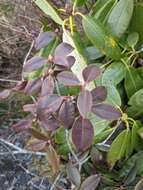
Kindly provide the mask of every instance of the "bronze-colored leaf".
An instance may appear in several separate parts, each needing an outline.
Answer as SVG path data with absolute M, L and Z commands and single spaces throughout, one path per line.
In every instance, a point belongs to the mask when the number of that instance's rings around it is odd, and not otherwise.
M 12 127 L 16 132 L 20 132 L 28 130 L 32 125 L 33 119 L 31 118 L 27 119 L 23 119 L 21 120 L 17 123 L 12 126 Z
M 57 174 L 59 172 L 60 168 L 60 159 L 52 145 L 49 145 L 47 149 L 47 159 L 52 169 L 53 173 L 53 174 Z
M 45 148 L 47 144 L 47 142 L 42 140 L 37 139 L 33 139 L 29 141 L 26 147 L 26 149 L 36 152 L 39 151 L 43 151 Z

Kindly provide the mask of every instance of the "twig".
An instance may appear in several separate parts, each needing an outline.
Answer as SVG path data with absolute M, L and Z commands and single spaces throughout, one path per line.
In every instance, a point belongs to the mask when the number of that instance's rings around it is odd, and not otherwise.
M 51 190 L 53 190 L 55 187 L 57 183 L 61 176 L 61 173 L 59 173 L 59 174 L 56 178 L 50 189 Z
M 17 151 L 11 151 L 11 152 L 13 155 L 18 154 L 30 154 L 40 156 L 46 156 L 46 153 L 42 152 L 39 152 L 29 151 L 21 148 L 5 140 L 0 138 L 0 142 L 3 144 L 7 145 L 16 150 Z M 9 154 L 11 153 L 9 152 L 4 152 L 0 153 L 0 155 Z
M 21 82 L 17 80 L 5 79 L 0 78 L 0 81 L 3 82 L 18 83 Z
M 23 65 L 25 65 L 30 54 L 33 48 L 34 44 L 34 40 L 33 40 L 29 49 L 28 53 L 26 55 L 24 60 Z

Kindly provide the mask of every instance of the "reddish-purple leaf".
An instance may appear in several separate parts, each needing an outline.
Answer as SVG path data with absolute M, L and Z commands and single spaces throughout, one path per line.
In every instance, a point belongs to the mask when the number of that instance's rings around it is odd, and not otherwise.
M 43 127 L 48 131 L 55 131 L 58 127 L 59 129 L 60 125 L 58 121 L 54 118 L 51 118 L 47 120 L 42 120 L 41 123 L 42 127 Z
M 79 86 L 80 85 L 80 81 L 79 80 L 76 76 L 76 74 L 75 76 L 72 72 L 68 71 L 64 71 L 60 73 L 57 75 L 57 77 L 58 81 L 63 84 L 67 86 Z
M 48 109 L 50 113 L 51 112 L 56 112 L 60 107 L 63 101 L 63 97 L 62 96 L 54 95 L 48 95 L 50 96 L 46 96 L 40 97 L 40 99 L 38 101 L 38 108 Z
M 38 57 L 40 56 L 36 56 L 32 58 L 28 61 L 26 63 L 23 67 L 23 72 L 31 72 L 36 70 L 40 68 L 46 64 L 47 63 L 47 59 L 46 58 Z
M 58 45 L 55 50 L 54 56 L 57 57 L 63 57 L 67 56 L 73 51 L 73 47 L 70 45 L 66 43 L 62 43 Z
M 97 87 L 91 91 L 92 96 L 93 100 L 93 104 L 95 104 L 105 101 L 107 97 L 107 91 L 105 87 L 103 86 L 99 86 Z
M 121 112 L 119 110 L 112 106 L 107 104 L 101 103 L 102 104 L 93 105 L 92 110 L 94 114 L 95 112 L 95 114 L 103 119 L 109 120 L 113 121 L 111 120 L 118 120 L 121 116 Z
M 59 114 L 59 118 L 62 123 L 63 123 L 64 127 L 68 129 L 72 127 L 74 121 L 75 115 L 75 108 L 73 103 L 71 102 L 73 101 L 68 100 L 66 101 L 64 101 L 60 108 L 59 112 L 58 116 Z
M 23 81 L 19 82 L 14 88 L 11 89 L 14 91 L 20 91 L 24 90 L 26 85 L 27 85 L 27 81 Z
M 100 182 L 100 176 L 98 175 L 93 175 L 85 179 L 85 181 L 81 184 L 81 188 L 79 189 L 84 190 L 95 190 L 98 186 Z
M 90 146 L 92 143 L 94 135 L 94 131 L 92 125 L 89 120 L 85 119 L 82 119 L 81 117 L 77 119 L 74 123 L 72 129 L 72 140 L 78 150 L 83 151 L 90 147 Z
M 50 76 L 49 76 L 45 78 L 42 84 L 41 95 L 41 96 L 45 96 L 53 93 L 54 89 L 54 82 L 52 77 Z
M 70 45 L 66 43 L 62 43 L 56 48 L 54 56 L 54 63 L 57 65 L 63 66 L 67 68 L 71 68 L 71 67 L 74 63 L 75 62 L 75 58 L 71 56 L 68 55 L 73 51 L 72 45 L 71 47 Z
M 86 82 L 90 82 L 94 80 L 99 76 L 100 76 L 101 72 L 101 69 L 99 68 L 95 65 L 91 64 L 92 65 L 89 65 L 84 69 L 82 75 L 83 73 L 83 77 L 85 81 Z
M 52 41 L 55 36 L 55 33 L 53 32 L 41 32 L 37 38 L 35 42 L 35 48 L 38 50 L 45 47 L 46 46 Z
M 28 82 L 24 90 L 25 93 L 30 94 L 39 92 L 41 88 L 42 83 L 41 78 L 36 78 L 38 79 L 34 79 L 29 81 Z
M 78 97 L 77 102 L 77 106 L 80 113 L 83 118 L 86 118 L 91 111 L 92 107 L 92 97 L 91 93 L 87 90 L 82 90 L 84 91 L 81 91 Z
M 25 112 L 31 112 L 35 117 L 37 110 L 37 106 L 34 104 L 27 104 L 23 106 L 24 113 Z
M 75 62 L 75 58 L 72 56 L 68 56 L 66 57 L 55 57 L 54 60 L 55 64 L 59 66 L 62 66 L 69 69 L 72 67 Z
M 9 89 L 7 89 L 0 92 L 0 100 L 8 98 L 11 92 L 11 90 Z
M 26 131 L 32 126 L 33 118 L 28 118 L 30 119 L 23 119 L 21 120 L 17 123 L 12 126 L 13 129 L 18 132 Z
M 42 127 L 46 129 L 48 131 L 53 131 L 57 129 L 60 125 L 59 121 L 58 121 L 52 116 L 43 111 L 40 115 L 40 120 L 39 118 Z

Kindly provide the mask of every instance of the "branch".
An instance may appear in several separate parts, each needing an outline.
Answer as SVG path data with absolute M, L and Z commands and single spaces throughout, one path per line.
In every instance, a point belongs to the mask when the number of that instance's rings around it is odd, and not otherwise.
M 13 155 L 18 154 L 30 154 L 38 156 L 46 156 L 47 154 L 43 152 L 39 152 L 29 151 L 25 149 L 23 149 L 5 140 L 0 138 L 0 143 L 6 145 L 7 145 L 12 148 L 16 150 L 15 151 L 11 151 L 11 152 Z M 7 155 L 11 153 L 9 152 L 3 152 L 1 153 L 0 151 L 0 155 Z

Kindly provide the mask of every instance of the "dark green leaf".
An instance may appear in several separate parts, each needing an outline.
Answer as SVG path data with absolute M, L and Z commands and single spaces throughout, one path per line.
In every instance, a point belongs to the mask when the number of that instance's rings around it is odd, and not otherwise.
M 120 0 L 115 6 L 112 10 L 109 17 L 108 22 L 108 26 L 113 35 L 120 38 L 123 35 L 127 29 L 129 25 L 133 12 L 134 1 L 132 0 Z
M 121 82 L 125 76 L 126 72 L 126 68 L 122 62 L 114 62 L 109 66 L 108 66 L 103 74 L 102 79 L 102 84 L 105 85 L 115 85 L 115 86 Z
M 135 93 L 142 88 L 143 88 L 143 84 L 142 79 L 139 74 L 136 68 L 129 66 L 127 66 L 126 74 L 125 79 L 125 89 L 127 94 L 129 98 Z
M 40 1 L 42 0 L 35 0 L 34 2 L 43 12 L 49 16 L 58 24 L 62 25 L 63 21 L 62 20 L 59 16 L 55 10 L 52 6 L 50 6 L 52 5 L 45 0 Z
M 86 34 L 89 39 L 95 46 L 97 48 L 101 51 L 101 53 L 105 54 L 109 57 L 116 60 L 119 60 L 121 56 L 121 52 L 119 47 L 114 38 L 108 34 L 108 33 L 103 25 L 97 20 L 92 18 L 93 17 L 87 16 L 83 16 L 83 27 Z
M 116 162 L 117 161 L 124 157 L 125 155 L 127 144 L 126 145 L 127 141 L 127 138 L 129 134 L 129 132 L 126 128 L 126 130 L 122 131 L 116 138 L 111 145 L 111 146 L 108 153 L 107 160 L 110 166 L 113 167 Z

